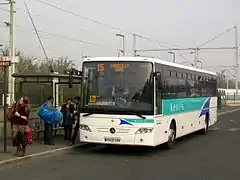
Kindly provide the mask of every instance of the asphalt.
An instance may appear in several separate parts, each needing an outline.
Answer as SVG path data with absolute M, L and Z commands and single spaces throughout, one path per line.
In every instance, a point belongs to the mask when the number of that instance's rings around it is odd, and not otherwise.
M 142 180 L 227 180 L 240 180 L 240 133 L 240 111 L 238 111 L 220 116 L 217 124 L 205 135 L 193 134 L 185 137 L 177 141 L 174 148 L 170 150 L 165 150 L 161 147 L 154 148 L 124 147 L 88 146 L 75 149 L 67 154 L 61 156 L 49 157 L 30 161 L 17 167 L 0 169 L 0 177 L 10 180 L 14 179 L 23 180 L 27 179 L 36 180 L 90 180 L 131 180 L 135 179 Z

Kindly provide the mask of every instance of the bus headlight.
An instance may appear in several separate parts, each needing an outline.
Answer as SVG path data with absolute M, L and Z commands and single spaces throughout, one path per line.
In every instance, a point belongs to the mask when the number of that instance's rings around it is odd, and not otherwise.
M 152 133 L 153 129 L 154 128 L 139 128 L 136 132 L 136 134 L 143 134 L 148 133 Z
M 79 127 L 81 130 L 92 132 L 92 131 L 89 127 L 88 125 L 80 124 Z

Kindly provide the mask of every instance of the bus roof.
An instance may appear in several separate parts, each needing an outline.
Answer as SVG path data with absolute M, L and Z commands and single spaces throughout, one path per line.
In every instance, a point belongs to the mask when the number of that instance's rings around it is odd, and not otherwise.
M 148 62 L 157 63 L 174 67 L 184 69 L 193 71 L 198 72 L 209 74 L 216 76 L 217 74 L 214 72 L 204 70 L 188 66 L 182 65 L 177 63 L 173 63 L 168 61 L 163 60 L 154 58 L 142 57 L 128 57 L 124 56 L 126 57 L 100 57 L 88 58 L 84 58 L 83 62 L 96 61 L 131 61 Z

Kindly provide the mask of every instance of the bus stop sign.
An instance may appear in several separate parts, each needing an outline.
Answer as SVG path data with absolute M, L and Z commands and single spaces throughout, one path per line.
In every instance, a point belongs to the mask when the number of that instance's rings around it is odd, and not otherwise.
M 11 66 L 11 62 L 9 58 L 10 57 L 4 56 L 2 57 L 0 57 L 0 67 L 4 67 Z

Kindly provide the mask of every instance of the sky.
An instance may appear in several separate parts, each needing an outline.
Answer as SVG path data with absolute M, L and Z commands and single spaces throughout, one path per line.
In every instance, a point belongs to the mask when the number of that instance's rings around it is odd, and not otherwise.
M 60 7 L 72 13 L 71 14 L 51 7 L 39 2 L 39 0 L 26 0 L 27 4 L 40 35 L 45 48 L 49 57 L 67 56 L 80 65 L 82 56 L 117 56 L 117 52 L 122 46 L 121 38 L 115 36 L 117 32 L 125 35 L 126 47 L 126 56 L 133 56 L 133 32 L 149 39 L 137 38 L 136 49 L 147 49 L 186 48 L 194 48 L 222 33 L 236 25 L 238 26 L 238 33 L 240 38 L 240 0 L 150 0 L 146 1 L 142 0 L 82 0 L 40 0 L 56 6 Z M 16 20 L 15 38 L 16 42 L 16 47 L 22 51 L 27 55 L 44 57 L 43 53 L 29 17 L 24 6 L 24 0 L 15 0 Z M 219 71 L 227 68 L 222 66 L 233 66 L 236 64 L 234 50 L 201 50 L 199 53 L 199 58 L 203 63 L 204 69 L 215 71 Z M 9 12 L 2 10 L 10 8 L 6 5 L 0 5 L 0 44 L 8 45 L 9 33 L 8 28 L 4 27 L 4 22 L 9 20 Z M 230 47 L 234 46 L 234 31 L 230 31 L 217 39 L 202 47 Z M 194 55 L 187 51 L 176 51 L 176 61 L 181 64 L 190 65 L 194 60 Z M 156 57 L 168 61 L 173 61 L 173 55 L 166 52 L 141 52 L 140 55 L 145 56 Z M 229 67 L 229 75 L 234 73 Z M 5 0 L 0 0 L 0 3 L 5 2 Z

